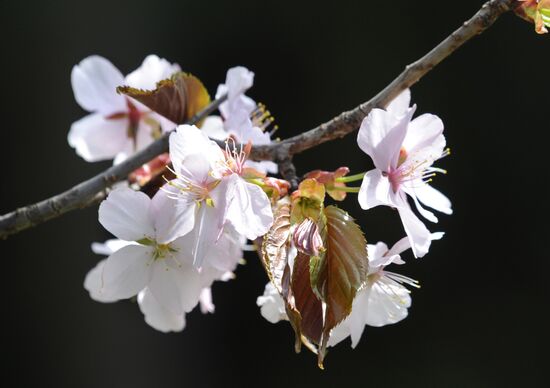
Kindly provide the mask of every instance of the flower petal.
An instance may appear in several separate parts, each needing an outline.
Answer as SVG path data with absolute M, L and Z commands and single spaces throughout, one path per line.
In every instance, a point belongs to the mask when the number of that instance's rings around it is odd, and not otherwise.
M 114 302 L 118 300 L 118 298 L 116 298 L 111 295 L 106 294 L 103 288 L 103 271 L 106 259 L 100 261 L 93 269 L 88 272 L 85 278 L 84 283 L 84 287 L 89 293 L 91 298 L 96 301 L 106 303 Z
M 412 198 L 416 207 L 416 208 L 421 215 L 428 220 L 434 223 L 438 223 L 438 220 L 434 213 L 424 208 L 420 203 L 415 194 L 414 189 L 410 189 L 403 186 L 402 189 L 405 192 Z
M 391 185 L 388 178 L 382 175 L 382 171 L 377 168 L 366 173 L 363 179 L 358 196 L 358 200 L 361 207 L 366 210 L 381 205 L 394 206 Z
M 371 287 L 366 287 L 358 292 L 353 302 L 352 313 L 349 317 L 349 325 L 350 329 L 351 345 L 354 349 L 358 344 L 363 334 L 366 322 L 366 318 L 368 313 L 369 303 L 370 299 Z
M 226 86 L 228 90 L 228 96 L 230 100 L 245 92 L 253 85 L 254 73 L 242 66 L 238 66 L 232 68 L 228 70 L 226 77 Z
M 140 245 L 130 245 L 120 249 L 111 255 L 106 261 L 103 270 L 103 289 L 106 295 L 113 298 L 120 299 L 126 299 L 136 295 L 149 284 L 151 273 L 151 263 L 153 259 L 153 248 Z
M 359 130 L 357 141 L 359 146 L 365 153 L 371 157 L 376 168 L 384 172 L 388 172 L 390 167 L 395 168 L 403 142 L 407 133 L 407 127 L 416 107 L 412 107 L 403 117 L 397 117 L 381 109 L 373 109 L 363 121 Z
M 207 117 L 204 121 L 200 129 L 207 134 L 209 138 L 219 140 L 226 140 L 229 134 L 225 131 L 223 122 L 220 116 L 211 115 Z
M 195 225 L 193 231 L 189 234 L 193 236 L 193 263 L 196 268 L 200 268 L 206 263 L 213 245 L 217 244 L 218 240 L 221 235 L 223 228 L 223 209 L 218 207 L 218 203 L 216 201 L 214 207 L 210 206 L 205 203 L 198 207 L 195 216 Z
M 95 242 L 91 244 L 91 248 L 94 253 L 100 255 L 108 256 L 125 246 L 130 245 L 135 243 L 117 239 L 110 239 L 102 243 Z
M 172 64 L 165 59 L 154 55 L 148 55 L 144 60 L 141 66 L 126 76 L 125 81 L 126 85 L 139 89 L 147 90 L 151 90 L 155 88 L 157 82 L 171 77 L 175 73 L 181 70 L 179 64 Z
M 212 313 L 216 312 L 215 311 L 215 306 L 212 301 L 212 292 L 210 287 L 207 287 L 202 289 L 199 299 L 200 309 L 203 314 Z
M 415 215 L 407 204 L 398 208 L 398 211 L 406 233 L 411 245 L 414 256 L 418 258 L 424 256 L 429 250 L 431 242 L 431 236 L 429 231 L 419 218 Z
M 399 240 L 387 251 L 386 255 L 391 257 L 392 256 L 398 256 L 405 251 L 411 247 L 410 241 L 408 237 L 403 237 L 403 238 Z M 400 260 L 401 261 L 396 263 L 401 264 L 405 263 Z M 397 261 L 392 261 L 395 262 Z
M 285 305 L 283 299 L 273 285 L 270 282 L 266 284 L 263 295 L 258 297 L 256 302 L 260 309 L 261 314 L 265 319 L 271 323 L 276 323 L 282 320 L 288 320 Z
M 224 158 L 222 151 L 216 143 L 209 139 L 207 135 L 194 126 L 186 125 L 179 125 L 176 129 L 170 136 L 169 142 L 170 152 L 170 158 L 177 173 L 180 173 L 181 168 L 184 164 L 185 159 L 194 154 L 201 155 L 210 161 L 211 166 Z
M 406 88 L 408 89 L 403 90 L 400 94 L 389 103 L 386 108 L 386 111 L 397 117 L 405 115 L 410 106 L 411 96 L 410 89 Z
M 99 208 L 99 221 L 107 230 L 120 239 L 130 241 L 138 241 L 144 238 L 155 239 L 155 233 L 150 215 L 150 206 L 151 200 L 146 194 L 127 188 L 120 188 L 111 192 L 107 198 L 101 204 Z
M 417 117 L 410 122 L 406 137 L 403 142 L 403 146 L 409 154 L 413 154 L 425 148 L 433 148 L 437 154 L 435 158 L 440 156 L 446 144 L 444 136 L 442 135 L 444 128 L 443 122 L 441 120 L 438 116 L 430 114 L 424 114 Z
M 254 169 L 262 173 L 267 174 L 277 174 L 278 172 L 278 165 L 275 163 L 271 161 L 263 161 L 257 162 L 249 160 L 248 159 L 245 163 L 245 167 L 253 168 Z
M 236 231 L 241 234 L 252 240 L 267 233 L 273 222 L 273 215 L 269 199 L 263 190 L 258 186 L 245 181 L 235 174 L 225 179 L 227 185 L 225 194 L 226 206 L 226 210 L 225 218 L 234 226 Z
M 411 300 L 409 292 L 404 286 L 388 279 L 384 279 L 375 283 L 371 289 L 368 302 L 368 310 L 365 319 L 366 324 L 370 326 L 379 327 L 389 324 L 393 324 L 407 317 L 408 313 L 408 308 L 411 304 Z
M 196 203 L 194 202 L 188 204 L 182 203 L 176 199 L 177 193 L 177 189 L 169 184 L 166 184 L 156 193 L 152 200 L 150 208 L 151 210 L 151 218 L 154 219 L 154 225 L 156 233 L 156 241 L 161 244 L 166 244 L 175 240 L 179 237 L 186 235 L 192 230 L 195 222 Z
M 451 201 L 443 194 L 438 190 L 427 184 L 425 184 L 414 188 L 414 192 L 419 201 L 425 205 L 445 214 L 451 215 L 453 213 Z
M 90 112 L 97 112 L 106 116 L 118 112 L 127 110 L 124 96 L 116 94 L 116 87 L 124 84 L 124 78 L 118 69 L 111 62 L 100 56 L 94 55 L 86 58 L 77 65 L 73 67 L 71 75 L 71 82 L 76 101 L 84 109 Z
M 70 146 L 76 149 L 77 154 L 87 161 L 92 162 L 103 160 L 113 159 L 118 153 L 123 151 L 127 146 L 131 142 L 127 135 L 127 129 L 128 123 L 127 119 L 106 120 L 101 114 L 96 113 L 88 115 L 73 123 L 68 134 L 68 142 Z
M 368 259 L 369 274 L 372 273 L 377 272 L 379 268 L 387 265 L 391 263 L 391 258 L 387 256 L 388 249 L 387 245 L 383 242 L 379 242 L 375 244 L 367 244 L 368 255 L 369 261 Z
M 146 323 L 155 329 L 165 333 L 172 331 L 176 332 L 184 330 L 185 324 L 185 314 L 181 314 L 177 315 L 170 312 L 159 303 L 152 294 L 148 288 L 140 292 L 138 296 L 138 302 L 140 309 L 144 315 Z

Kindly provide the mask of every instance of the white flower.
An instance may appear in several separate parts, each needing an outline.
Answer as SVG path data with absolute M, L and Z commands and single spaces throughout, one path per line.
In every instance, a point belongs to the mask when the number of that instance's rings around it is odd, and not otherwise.
M 158 195 L 152 200 L 144 194 L 125 188 L 112 191 L 99 207 L 99 221 L 109 231 L 120 239 L 129 243 L 110 255 L 104 263 L 100 263 L 96 269 L 100 276 L 100 288 L 93 293 L 98 293 L 110 301 L 131 298 L 147 288 L 162 307 L 171 313 L 177 315 L 190 311 L 197 303 L 204 283 L 200 274 L 192 265 L 190 252 L 183 239 L 172 239 L 169 226 L 162 221 L 173 212 L 173 204 L 164 198 L 164 194 Z
M 103 244 L 97 243 L 92 244 L 92 249 L 95 253 L 109 256 L 108 260 L 102 260 L 86 276 L 84 286 L 89 292 L 92 299 L 102 302 L 114 302 L 136 292 L 132 291 L 124 294 L 113 292 L 113 283 L 120 282 L 125 286 L 135 281 L 135 274 L 143 271 L 143 264 L 140 260 L 141 256 L 136 249 L 143 250 L 156 245 L 158 250 L 167 250 L 167 255 L 163 257 L 153 255 L 146 265 L 151 273 L 150 280 L 144 287 L 138 286 L 132 289 L 142 288 L 138 294 L 138 303 L 147 323 L 158 331 L 181 331 L 185 325 L 185 313 L 193 309 L 199 302 L 202 313 L 215 312 L 210 287 L 215 280 L 225 281 L 234 277 L 232 273 L 242 256 L 241 243 L 236 233 L 229 228 L 221 237 L 219 243 L 211 246 L 207 253 L 213 266 L 197 271 L 191 264 L 192 260 L 189 247 L 193 243 L 188 235 L 164 246 L 151 238 L 149 229 L 144 233 L 145 237 L 139 241 L 109 240 Z M 159 193 L 152 201 L 142 194 L 128 189 L 121 189 L 113 192 L 108 198 L 111 207 L 117 208 L 114 213 L 124 224 L 124 218 L 138 219 L 148 217 L 132 217 L 129 213 L 137 207 L 147 208 L 148 201 L 152 217 L 162 217 L 173 210 L 173 202 Z M 113 265 L 127 264 L 122 275 L 111 281 L 106 280 L 112 276 Z M 163 223 L 153 222 L 155 230 L 161 232 L 156 236 L 165 235 Z M 136 256 L 126 258 L 126 263 L 118 263 L 119 258 L 131 254 Z M 124 234 L 126 238 L 131 237 L 124 232 L 120 232 L 121 225 L 115 225 L 118 234 Z M 131 252 L 127 252 L 128 245 L 136 248 Z M 101 211 L 109 213 L 112 209 L 108 208 Z M 120 285 L 115 284 L 114 288 L 120 291 Z M 125 207 L 121 206 L 122 201 L 129 204 Z
M 253 145 L 265 145 L 271 143 L 271 136 L 267 129 L 273 120 L 263 106 L 244 94 L 253 85 L 254 73 L 241 66 L 228 69 L 225 84 L 218 85 L 216 99 L 227 93 L 228 100 L 221 104 L 219 109 L 224 120 L 217 116 L 208 117 L 201 128 L 211 139 L 225 140 L 229 137 L 234 138 L 237 142 L 245 144 L 249 142 Z M 269 161 L 256 162 L 252 161 L 246 161 L 245 165 L 264 173 L 277 173 L 278 167 L 276 163 Z
M 369 270 L 366 284 L 357 293 L 353 302 L 351 314 L 331 331 L 328 346 L 334 346 L 346 338 L 351 336 L 352 348 L 356 347 L 362 335 L 365 325 L 378 327 L 398 322 L 407 317 L 409 308 L 411 304 L 410 292 L 403 284 L 419 288 L 418 282 L 408 277 L 384 270 L 390 264 L 405 264 L 399 255 L 410 247 L 409 239 L 406 237 L 398 241 L 390 250 L 383 241 L 373 245 L 367 245 L 369 260 Z M 261 307 L 261 315 L 271 323 L 276 323 L 282 320 L 288 320 L 283 299 L 272 284 L 268 283 L 265 288 L 263 295 L 257 298 L 257 305 Z M 430 240 L 437 240 L 443 237 L 443 233 L 439 232 L 430 235 Z
M 432 222 L 437 222 L 435 215 L 421 206 L 420 202 L 446 214 L 451 214 L 452 210 L 450 200 L 428 184 L 430 178 L 437 172 L 446 172 L 431 166 L 435 161 L 449 153 L 445 148 L 445 139 L 443 135 L 443 124 L 437 116 L 425 114 L 410 121 L 416 107 L 409 108 L 410 92 L 407 90 L 388 106 L 387 110 L 373 109 L 364 120 L 360 128 L 357 141 L 361 149 L 371 157 L 376 168 L 370 171 L 365 175 L 358 197 L 361 207 L 366 210 L 379 205 L 391 206 L 397 209 L 412 247 L 415 257 L 421 257 L 428 252 L 430 244 L 430 232 L 413 212 L 407 201 L 407 194 L 413 199 L 420 214 Z
M 98 56 L 89 56 L 72 68 L 71 80 L 75 99 L 82 108 L 92 113 L 73 123 L 68 135 L 68 142 L 82 158 L 90 162 L 116 158 L 114 162 L 118 163 L 137 151 L 144 148 L 164 131 L 172 130 L 176 126 L 168 120 L 150 110 L 138 102 L 122 95 L 116 93 L 117 86 L 127 85 L 142 89 L 153 89 L 158 81 L 169 77 L 180 69 L 177 64 L 172 64 L 151 54 L 145 59 L 140 67 L 124 78 L 118 69 L 105 58 Z
M 270 200 L 260 187 L 246 181 L 242 176 L 247 155 L 247 150 L 231 150 L 229 145 L 223 153 L 216 143 L 210 140 L 207 135 L 194 126 L 182 125 L 170 137 L 170 156 L 177 179 L 168 183 L 164 190 L 168 196 L 178 201 L 171 221 L 174 225 L 172 237 L 183 236 L 191 232 L 194 236 L 193 251 L 194 263 L 198 268 L 203 265 L 207 248 L 212 244 L 216 244 L 227 223 L 233 226 L 237 233 L 243 235 L 252 240 L 267 233 L 273 221 Z
M 363 288 L 359 290 L 354 299 L 351 314 L 341 323 L 332 330 L 328 345 L 333 346 L 350 336 L 353 349 L 357 346 L 366 325 L 377 327 L 396 323 L 407 317 L 411 302 L 410 291 L 403 284 L 419 288 L 418 282 L 408 277 L 384 270 L 390 264 L 405 264 L 399 255 L 410 247 L 409 239 L 406 237 L 398 241 L 390 250 L 383 241 L 373 245 L 367 245 L 369 257 L 369 269 L 367 282 Z M 434 233 L 429 236 L 431 240 L 440 239 L 444 233 Z

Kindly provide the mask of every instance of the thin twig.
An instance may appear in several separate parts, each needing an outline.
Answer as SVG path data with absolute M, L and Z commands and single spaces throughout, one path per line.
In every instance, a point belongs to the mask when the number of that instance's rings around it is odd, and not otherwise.
M 299 153 L 325 142 L 342 137 L 356 130 L 366 115 L 374 108 L 379 107 L 383 108 L 403 90 L 413 85 L 438 64 L 466 42 L 492 25 L 502 14 L 511 9 L 516 0 L 491 0 L 484 4 L 474 16 L 424 56 L 410 65 L 384 89 L 370 100 L 349 111 L 343 113 L 329 121 L 301 134 L 282 141 L 253 148 L 250 157 L 256 160 L 270 160 L 278 162 L 289 177 L 295 176 L 292 161 L 292 155 Z M 88 180 L 83 182 L 64 192 L 48 199 L 16 210 L 0 217 L 0 238 L 3 238 L 54 218 L 74 209 L 86 207 L 100 199 L 108 188 L 117 182 L 126 179 L 130 173 L 160 154 L 167 151 L 169 134 L 165 134 L 163 137 L 125 161 Z M 226 97 L 215 101 L 190 121 L 191 124 L 199 121 L 215 110 Z
M 0 238 L 5 238 L 10 235 L 57 217 L 77 208 L 84 208 L 97 202 L 105 196 L 107 189 L 117 182 L 126 179 L 131 172 L 168 150 L 169 133 L 166 133 L 159 139 L 123 162 L 110 168 L 94 177 L 79 184 L 64 192 L 47 199 L 31 205 L 23 207 L 0 217 Z M 192 124 L 199 122 L 213 112 L 227 99 L 226 94 L 211 103 L 203 110 L 190 119 L 187 123 Z

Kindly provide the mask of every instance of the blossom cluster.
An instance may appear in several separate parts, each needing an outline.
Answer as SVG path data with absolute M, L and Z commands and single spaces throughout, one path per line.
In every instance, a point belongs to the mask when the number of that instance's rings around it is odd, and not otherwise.
M 131 179 L 112 190 L 99 207 L 99 223 L 117 239 L 91 245 L 95 253 L 106 256 L 86 276 L 84 284 L 94 301 L 111 302 L 135 297 L 148 325 L 163 332 L 182 330 L 185 326 L 185 316 L 198 305 L 203 313 L 214 312 L 211 288 L 214 282 L 231 280 L 249 239 L 259 251 L 270 280 L 257 302 L 262 315 L 271 323 L 290 319 L 296 331 L 298 319 L 297 341 L 319 347 L 319 353 L 349 337 L 355 348 L 366 326 L 382 326 L 398 322 L 407 316 L 411 302 L 409 286 L 418 287 L 417 281 L 386 269 L 390 264 L 401 265 L 405 263 L 401 256 L 409 247 L 416 258 L 428 254 L 432 241 L 442 238 L 443 232 L 432 233 L 414 211 L 432 223 L 439 220 L 426 206 L 445 214 L 453 213 L 450 200 L 430 185 L 431 177 L 443 170 L 432 165 L 448 154 L 441 121 L 436 115 L 424 114 L 412 119 L 417 107 L 410 104 L 410 90 L 405 90 L 384 109 L 373 109 L 364 119 L 357 137 L 358 147 L 373 160 L 374 170 L 348 176 L 349 169 L 342 167 L 333 172 L 311 171 L 289 196 L 290 183 L 273 175 L 278 173 L 278 165 L 272 161 L 254 161 L 249 158 L 252 147 L 272 144 L 273 119 L 265 107 L 244 94 L 253 85 L 254 73 L 243 67 L 229 68 L 225 82 L 217 87 L 216 98 L 227 98 L 219 107 L 220 116 L 210 116 L 195 126 L 179 122 L 178 115 L 169 115 L 162 99 L 152 102 L 164 87 L 188 98 L 179 102 L 197 108 L 199 104 L 188 91 L 180 92 L 186 80 L 178 66 L 151 54 L 140 67 L 125 77 L 106 59 L 98 56 L 88 57 L 74 67 L 71 79 L 76 101 L 91 114 L 73 123 L 68 136 L 69 143 L 85 161 L 111 160 L 120 163 L 162 136 L 169 136 L 169 153 L 134 174 L 148 179 Z M 335 201 L 342 201 L 349 193 L 356 193 L 360 206 L 365 210 L 378 206 L 388 206 L 396 210 L 403 224 L 405 236 L 390 248 L 383 242 L 368 245 L 361 231 L 348 214 L 333 206 L 325 207 L 325 192 Z M 306 286 L 324 328 L 313 330 L 299 296 L 291 289 Z M 156 168 L 161 177 L 151 191 L 145 191 Z M 350 291 L 336 298 L 331 290 L 336 280 L 336 286 Z M 118 94 L 116 89 L 122 86 L 135 92 Z M 347 183 L 360 180 L 361 187 L 347 187 Z M 341 277 L 329 275 L 327 271 L 349 273 Z M 335 305 L 345 312 L 334 318 Z M 300 275 L 302 267 L 306 269 L 305 277 Z

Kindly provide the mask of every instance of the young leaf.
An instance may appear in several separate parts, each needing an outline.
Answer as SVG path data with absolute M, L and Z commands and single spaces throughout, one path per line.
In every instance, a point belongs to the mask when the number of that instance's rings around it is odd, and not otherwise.
M 208 105 L 210 101 L 210 97 L 206 89 L 200 80 L 193 75 L 182 72 L 178 72 L 168 79 L 158 82 L 155 90 L 149 91 L 132 88 L 128 86 L 121 86 L 117 88 L 117 92 L 124 94 L 135 99 L 176 124 L 182 124 L 186 122 L 202 109 Z
M 368 268 L 368 261 L 365 237 L 359 227 L 346 212 L 334 206 L 328 206 L 323 210 L 326 217 L 326 240 L 325 244 L 326 250 L 325 254 L 319 257 L 319 261 L 312 270 L 312 285 L 322 297 L 324 303 L 326 304 L 322 339 L 318 355 L 318 364 L 322 368 L 327 345 L 331 330 L 351 313 L 353 300 L 359 287 L 366 281 Z
M 299 311 L 301 318 L 301 332 L 307 339 L 316 344 L 320 343 L 323 330 L 323 310 L 321 302 L 313 292 L 310 281 L 310 274 L 309 267 L 310 257 L 304 253 L 298 252 L 294 262 L 292 274 L 291 287 L 295 302 L 295 308 Z
M 290 241 L 290 203 L 287 196 L 278 202 L 274 210 L 274 221 L 272 227 L 264 238 L 262 246 L 262 260 L 265 269 L 271 281 L 277 290 L 282 294 L 282 282 L 283 272 L 286 266 Z

